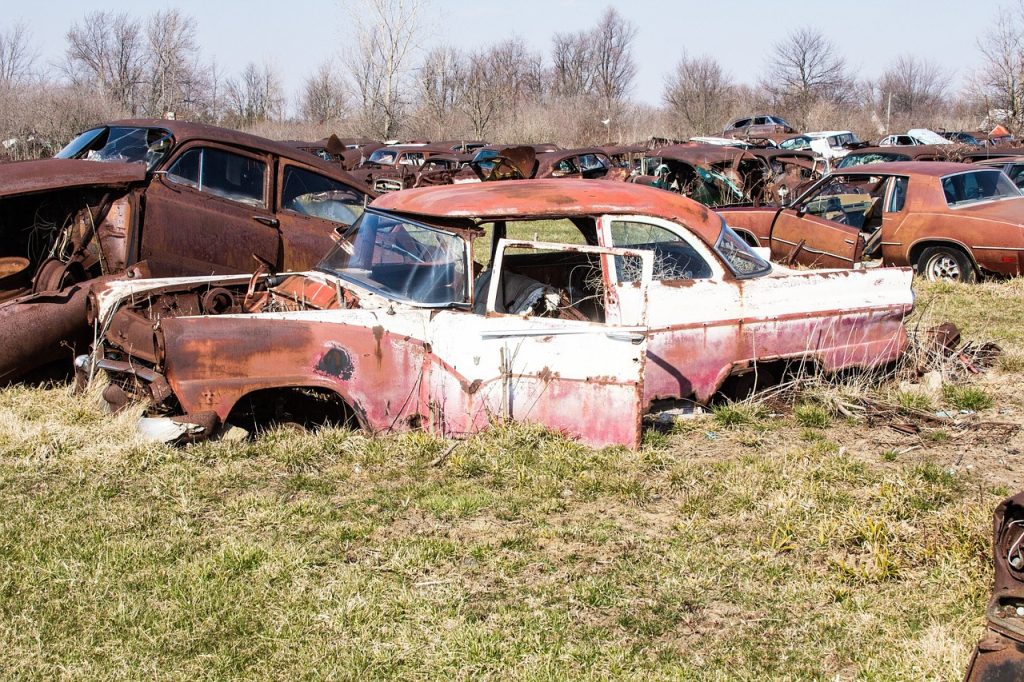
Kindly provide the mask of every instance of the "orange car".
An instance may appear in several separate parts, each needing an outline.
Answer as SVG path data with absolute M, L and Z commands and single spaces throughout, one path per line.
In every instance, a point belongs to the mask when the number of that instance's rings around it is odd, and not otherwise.
M 742 207 L 718 209 L 729 225 L 753 245 L 771 248 L 772 259 L 816 267 L 853 267 L 862 260 L 880 258 L 883 265 L 910 265 L 926 278 L 971 281 L 988 274 L 1012 276 L 1022 274 L 1021 255 L 1024 250 L 1024 196 L 1000 169 L 945 162 L 893 162 L 846 168 L 827 175 L 787 207 Z

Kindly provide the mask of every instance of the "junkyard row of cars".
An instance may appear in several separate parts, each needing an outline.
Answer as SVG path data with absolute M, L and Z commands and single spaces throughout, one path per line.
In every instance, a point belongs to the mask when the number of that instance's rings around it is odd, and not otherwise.
M 461 437 L 507 419 L 539 423 L 596 446 L 639 446 L 646 417 L 661 410 L 743 393 L 796 370 L 831 372 L 884 368 L 902 357 L 908 342 L 904 319 L 913 307 L 912 275 L 961 280 L 1020 274 L 1024 237 L 1024 199 L 1013 178 L 1014 148 L 988 147 L 979 163 L 889 158 L 899 147 L 845 149 L 845 156 L 823 151 L 834 143 L 853 145 L 841 131 L 826 131 L 808 151 L 784 147 L 795 131 L 751 129 L 756 125 L 781 127 L 776 116 L 734 122 L 747 141 L 723 137 L 694 142 L 564 150 L 551 145 L 500 146 L 461 141 L 381 145 L 364 139 L 281 143 L 215 127 L 178 121 L 130 120 L 98 126 L 77 137 L 53 159 L 0 165 L 0 381 L 26 379 L 74 356 L 78 378 L 107 377 L 104 400 L 114 410 L 139 399 L 149 404 L 140 429 L 169 443 L 215 438 L 232 424 L 255 432 L 271 423 L 348 424 L 375 433 L 414 429 Z M 972 679 L 1005 679 L 986 675 L 1024 656 L 1023 513 L 1016 497 L 997 513 L 997 588 L 989 617 L 993 635 L 979 646 Z M 773 146 L 748 142 L 781 133 L 789 136 Z

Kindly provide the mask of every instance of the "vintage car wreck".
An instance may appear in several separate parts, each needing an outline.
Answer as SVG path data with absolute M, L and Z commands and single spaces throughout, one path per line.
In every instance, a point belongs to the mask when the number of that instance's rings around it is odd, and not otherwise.
M 822 168 L 811 153 L 776 149 L 746 149 L 721 145 L 688 143 L 664 147 L 651 152 L 641 160 L 640 169 L 629 179 L 635 183 L 648 185 L 679 193 L 708 206 L 717 207 L 752 203 L 758 205 L 784 202 L 786 198 L 798 194 L 820 176 Z
M 81 134 L 53 159 L 4 164 L 0 180 L 0 382 L 11 381 L 60 358 L 72 358 L 74 347 L 85 348 L 90 337 L 86 319 L 87 280 L 104 278 L 252 272 L 255 256 L 283 269 L 305 269 L 315 264 L 330 245 L 335 227 L 354 223 L 368 199 L 367 189 L 337 166 L 293 147 L 222 128 L 178 121 L 143 119 L 102 124 Z
M 993 524 L 994 588 L 986 612 L 988 630 L 985 637 L 978 643 L 970 663 L 964 682 L 1015 682 L 1024 678 L 1024 491 L 1002 501 L 995 511 Z
M 1021 256 L 1024 251 L 1024 196 L 999 168 L 936 161 L 880 163 L 842 169 L 823 178 L 786 207 L 727 207 L 718 210 L 725 220 L 752 245 L 770 248 L 773 260 L 816 267 L 855 267 L 865 259 L 880 259 L 884 266 L 914 266 L 919 274 L 930 279 L 973 281 L 983 274 L 1010 276 L 1023 274 Z
M 913 306 L 909 269 L 797 272 L 767 263 L 709 209 L 681 196 L 637 185 L 576 180 L 525 180 L 405 190 L 378 198 L 312 272 L 110 282 L 94 289 L 89 307 L 104 340 L 93 356 L 78 358 L 83 376 L 102 369 L 111 380 L 103 395 L 113 408 L 137 398 L 150 400 L 149 413 L 175 437 L 200 438 L 215 435 L 224 423 L 265 424 L 276 421 L 349 421 L 371 432 L 424 428 L 447 436 L 477 432 L 498 418 L 535 422 L 576 436 L 589 444 L 639 446 L 644 415 L 689 400 L 706 403 L 718 392 L 781 377 L 792 362 L 826 371 L 883 366 L 901 356 L 907 340 L 903 319 Z M 527 238 L 543 229 L 559 237 L 545 242 Z

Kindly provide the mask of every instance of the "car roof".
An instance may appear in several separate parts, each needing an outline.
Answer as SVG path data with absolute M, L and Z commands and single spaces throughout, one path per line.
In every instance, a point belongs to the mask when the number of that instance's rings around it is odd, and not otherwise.
M 709 244 L 714 244 L 721 230 L 722 219 L 710 209 L 677 193 L 638 184 L 583 179 L 542 179 L 538 180 L 511 180 L 419 188 L 385 194 L 374 201 L 372 206 L 383 210 L 431 218 L 447 218 L 478 219 L 482 221 L 568 218 L 594 216 L 607 214 L 652 216 L 683 224 Z
M 200 140 L 225 143 L 249 149 L 266 151 L 320 170 L 339 179 L 363 191 L 372 192 L 367 186 L 342 169 L 339 165 L 325 161 L 316 155 L 285 143 L 230 129 L 205 124 L 186 121 L 147 118 L 125 119 L 98 124 L 89 129 L 114 126 L 160 128 L 167 130 L 174 136 L 177 145 L 187 141 Z
M 935 177 L 943 177 L 948 175 L 977 169 L 970 164 L 942 161 L 899 161 L 860 165 L 856 165 L 837 169 L 833 174 L 840 175 L 859 173 L 878 175 L 913 175 Z

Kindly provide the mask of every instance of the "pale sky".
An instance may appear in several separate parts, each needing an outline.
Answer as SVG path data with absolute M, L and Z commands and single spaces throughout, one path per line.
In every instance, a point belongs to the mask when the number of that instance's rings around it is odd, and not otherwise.
M 665 77 L 682 53 L 715 55 L 737 81 L 753 83 L 759 77 L 772 45 L 795 27 L 807 25 L 821 29 L 843 53 L 859 78 L 878 77 L 891 59 L 905 53 L 936 61 L 949 75 L 957 88 L 980 64 L 977 41 L 995 20 L 1001 3 L 982 0 L 968 4 L 960 0 L 861 0 L 842 2 L 815 0 L 622 1 L 586 0 L 432 0 L 436 16 L 423 34 L 423 48 L 442 43 L 466 47 L 482 46 L 516 35 L 548 54 L 552 32 L 587 29 L 610 3 L 640 28 L 635 53 L 639 71 L 633 98 L 650 104 L 659 105 Z M 66 29 L 91 9 L 126 10 L 142 17 L 162 8 L 176 7 L 197 19 L 200 44 L 207 60 L 214 58 L 225 75 L 235 75 L 248 61 L 270 62 L 281 76 L 290 97 L 294 97 L 304 80 L 323 60 L 339 55 L 350 36 L 342 0 L 182 0 L 158 3 L 135 0 L 107 0 L 94 4 L 77 0 L 52 0 L 6 7 L 0 29 L 10 21 L 26 21 L 45 62 L 61 62 Z

